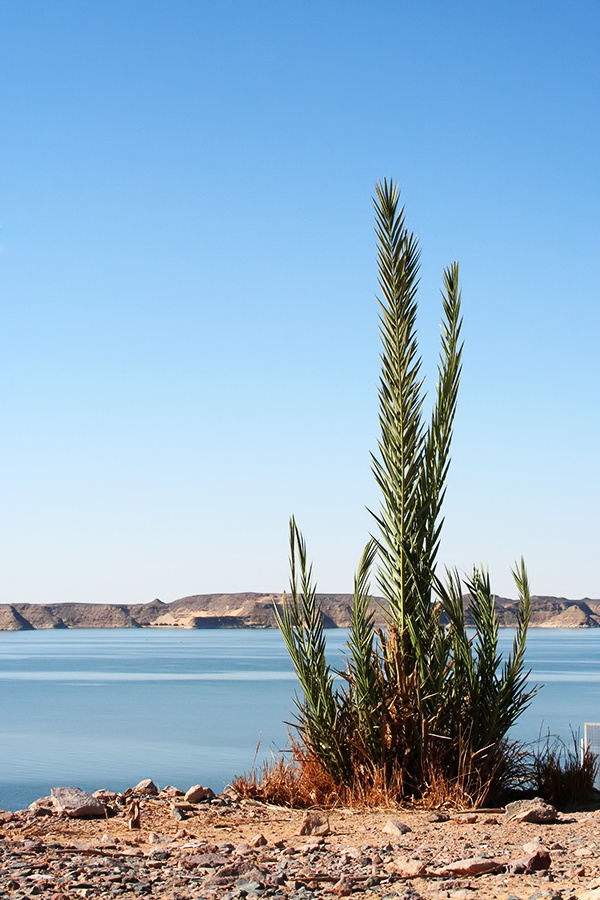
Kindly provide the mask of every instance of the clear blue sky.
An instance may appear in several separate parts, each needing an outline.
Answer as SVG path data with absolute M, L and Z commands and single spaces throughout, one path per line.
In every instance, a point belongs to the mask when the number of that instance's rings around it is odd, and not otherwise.
M 488 564 L 496 593 L 514 597 L 510 566 L 524 554 L 534 594 L 600 597 L 599 363 L 600 137 L 600 5 L 594 0 L 507 0 L 491 3 L 438 0 L 197 0 L 3 0 L 0 4 L 0 234 L 1 348 L 0 602 L 142 602 L 216 591 L 279 591 L 287 585 L 287 522 L 293 512 L 305 534 L 321 591 L 349 592 L 357 560 L 372 526 L 366 508 L 379 504 L 368 455 L 376 447 L 378 356 L 375 247 L 371 199 L 377 178 L 398 180 L 410 227 L 422 242 L 419 338 L 430 392 L 434 390 L 443 267 L 460 261 L 466 344 L 441 560 L 468 572 L 474 563 Z

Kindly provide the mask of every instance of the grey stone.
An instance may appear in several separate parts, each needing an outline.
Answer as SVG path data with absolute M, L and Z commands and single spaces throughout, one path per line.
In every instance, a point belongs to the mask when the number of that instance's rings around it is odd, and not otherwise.
M 250 879 L 244 877 L 240 877 L 236 882 L 236 887 L 240 890 L 250 893 L 255 893 L 260 890 L 261 890 L 263 886 L 260 882 Z
M 51 797 L 57 810 L 71 817 L 77 818 L 92 817 L 101 817 L 105 816 L 105 807 L 100 801 L 87 792 L 75 787 L 53 787 L 51 790 Z

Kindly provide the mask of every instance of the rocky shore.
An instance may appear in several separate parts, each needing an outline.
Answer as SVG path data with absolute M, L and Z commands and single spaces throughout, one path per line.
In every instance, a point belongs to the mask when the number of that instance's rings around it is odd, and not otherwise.
M 274 605 L 281 607 L 282 594 L 241 593 L 195 595 L 165 603 L 158 599 L 146 604 L 129 605 L 125 604 L 62 603 L 56 604 L 0 604 L 0 631 L 71 628 L 275 628 Z M 532 597 L 531 627 L 552 628 L 585 628 L 600 627 L 600 600 L 571 600 L 553 597 Z M 352 599 L 350 594 L 320 594 L 319 599 L 327 628 L 345 628 L 349 626 Z M 496 597 L 498 622 L 501 627 L 515 627 L 517 622 L 517 601 Z M 379 601 L 374 599 L 373 608 L 378 626 L 384 623 Z M 465 618 L 469 621 L 468 605 Z
M 159 791 L 148 779 L 121 795 L 101 790 L 90 796 L 74 788 L 57 788 L 24 811 L 0 813 L 0 898 L 14 900 L 36 897 L 52 900 L 83 898 L 163 898 L 167 900 L 231 900 L 260 897 L 288 900 L 351 896 L 361 900 L 439 900 L 518 900 L 600 900 L 600 812 L 596 809 L 564 814 L 539 801 L 521 801 L 501 809 L 465 813 L 448 810 L 292 810 L 240 799 L 231 789 L 218 796 L 197 784 L 185 793 L 171 786 Z

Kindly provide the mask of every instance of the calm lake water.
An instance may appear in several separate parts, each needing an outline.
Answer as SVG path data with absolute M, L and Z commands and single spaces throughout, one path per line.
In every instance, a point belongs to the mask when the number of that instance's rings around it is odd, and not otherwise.
M 184 789 L 199 782 L 218 791 L 235 775 L 246 771 L 274 750 L 285 747 L 297 682 L 279 632 L 244 630 L 121 630 L 0 631 L 0 809 L 20 809 L 58 785 L 75 785 L 91 791 L 103 786 L 120 791 L 148 776 L 160 785 L 173 784 Z M 528 663 L 532 682 L 546 685 L 514 728 L 514 737 L 532 742 L 549 729 L 570 742 L 570 728 L 583 729 L 584 721 L 600 721 L 600 630 L 543 630 L 531 630 L 528 639 Z M 346 631 L 327 631 L 331 662 L 337 666 L 346 640 Z M 501 647 L 506 652 L 512 643 L 513 631 L 501 630 Z

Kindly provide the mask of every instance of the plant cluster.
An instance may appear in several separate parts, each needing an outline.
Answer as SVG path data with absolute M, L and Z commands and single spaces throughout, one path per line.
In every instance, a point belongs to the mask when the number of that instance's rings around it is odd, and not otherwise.
M 427 624 L 430 642 L 411 643 L 411 630 L 401 633 L 391 603 L 387 629 L 375 630 L 367 575 L 377 548 L 374 541 L 367 546 L 356 575 L 345 668 L 337 672 L 327 663 L 325 631 L 303 537 L 293 519 L 290 526 L 291 570 L 290 592 L 279 615 L 279 625 L 301 686 L 302 695 L 296 697 L 297 719 L 295 726 L 301 740 L 293 745 L 293 758 L 287 773 L 305 781 L 307 765 L 312 769 L 312 782 L 322 781 L 327 790 L 313 790 L 314 799 L 322 803 L 329 797 L 346 803 L 358 799 L 381 802 L 415 799 L 436 804 L 448 801 L 461 806 L 478 805 L 509 783 L 518 770 L 519 755 L 507 739 L 507 732 L 536 691 L 527 688 L 524 656 L 529 607 L 529 594 L 524 566 L 515 574 L 521 595 L 518 626 L 511 651 L 503 663 L 498 652 L 498 629 L 488 575 L 476 570 L 466 584 L 474 629 L 466 629 L 461 583 L 456 573 L 449 574 L 447 585 L 435 582 L 436 603 L 431 602 Z
M 456 262 L 444 271 L 442 330 L 437 389 L 430 417 L 425 421 L 423 383 L 416 333 L 419 248 L 415 236 L 407 231 L 396 185 L 385 181 L 376 186 L 375 210 L 380 293 L 379 315 L 382 344 L 379 401 L 380 440 L 371 465 L 381 493 L 380 511 L 374 514 L 376 532 L 366 545 L 356 573 L 345 669 L 335 672 L 327 662 L 324 626 L 305 543 L 294 519 L 290 523 L 291 589 L 276 617 L 302 689 L 297 699 L 295 762 L 287 774 L 303 778 L 310 769 L 313 782 L 327 784 L 327 791 L 345 802 L 354 797 L 450 801 L 464 805 L 481 803 L 509 780 L 514 753 L 506 735 L 536 691 L 528 689 L 523 657 L 530 614 L 529 588 L 523 560 L 513 573 L 520 596 L 518 624 L 511 653 L 503 662 L 498 651 L 498 628 L 488 574 L 480 568 L 465 582 L 474 630 L 466 628 L 462 583 L 457 571 L 448 571 L 444 582 L 435 573 L 442 523 L 441 517 L 461 370 L 461 299 Z M 385 602 L 387 622 L 385 629 L 375 630 L 369 581 L 375 567 L 378 590 Z

